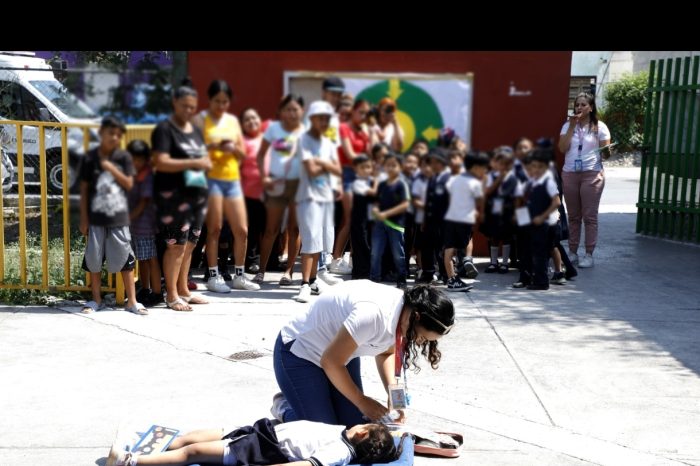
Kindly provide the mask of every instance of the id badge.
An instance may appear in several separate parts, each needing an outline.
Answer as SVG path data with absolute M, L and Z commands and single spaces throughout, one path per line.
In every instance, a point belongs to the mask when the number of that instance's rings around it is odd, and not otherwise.
M 388 388 L 389 388 L 390 402 L 390 409 L 403 409 L 407 408 L 407 400 L 405 387 L 403 383 L 398 383 L 396 384 L 390 384 Z
M 497 215 L 498 215 L 502 214 L 503 210 L 503 205 L 504 203 L 502 198 L 494 198 L 492 208 L 492 214 Z
M 577 172 L 581 172 L 582 170 L 582 160 L 580 159 L 576 159 L 575 162 L 575 171 Z

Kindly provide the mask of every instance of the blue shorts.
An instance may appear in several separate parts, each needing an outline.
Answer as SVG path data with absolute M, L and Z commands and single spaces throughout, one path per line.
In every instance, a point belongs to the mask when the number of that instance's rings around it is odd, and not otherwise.
M 356 174 L 354 169 L 350 166 L 342 167 L 342 175 L 343 189 L 345 193 L 352 192 L 352 185 L 356 178 Z
M 209 196 L 221 196 L 225 198 L 242 198 L 243 196 L 241 185 L 239 180 L 228 181 L 209 178 L 208 181 Z

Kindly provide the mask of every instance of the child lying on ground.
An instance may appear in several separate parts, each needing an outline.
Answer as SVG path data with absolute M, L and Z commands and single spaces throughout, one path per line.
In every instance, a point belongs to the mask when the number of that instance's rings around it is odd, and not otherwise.
M 193 431 L 175 439 L 166 452 L 135 456 L 116 441 L 112 447 L 106 466 L 132 466 L 159 465 L 175 466 L 204 463 L 231 466 L 292 464 L 296 466 L 342 466 L 352 463 L 378 463 L 395 461 L 402 453 L 402 441 L 397 447 L 387 427 L 381 424 L 368 424 L 356 425 L 347 429 L 343 426 L 307 421 L 296 421 L 273 425 L 269 419 L 260 419 L 251 426 L 241 427 L 223 436 L 225 429 L 213 429 Z

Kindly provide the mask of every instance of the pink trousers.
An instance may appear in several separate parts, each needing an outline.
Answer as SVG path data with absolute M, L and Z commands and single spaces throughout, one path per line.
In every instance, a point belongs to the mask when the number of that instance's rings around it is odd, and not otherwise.
M 592 253 L 596 246 L 598 231 L 598 213 L 601 196 L 605 185 L 604 171 L 562 172 L 563 191 L 567 210 L 569 225 L 569 250 L 576 253 L 580 243 L 581 222 L 583 221 L 585 228 L 585 248 L 587 253 Z

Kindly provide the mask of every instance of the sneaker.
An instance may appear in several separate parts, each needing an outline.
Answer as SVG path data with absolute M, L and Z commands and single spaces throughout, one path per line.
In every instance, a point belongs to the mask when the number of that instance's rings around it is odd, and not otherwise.
M 579 264 L 579 258 L 578 254 L 570 251 L 568 255 L 571 262 L 574 266 L 578 266 Z
M 568 280 L 570 280 L 578 275 L 578 274 L 575 268 L 573 266 L 570 271 L 567 267 L 567 269 L 565 269 L 565 278 Z
M 258 273 L 260 269 L 259 265 L 254 263 L 253 265 L 252 263 L 248 269 L 249 274 L 250 273 Z
M 468 291 L 473 288 L 473 285 L 469 285 L 465 283 L 459 278 L 456 276 L 448 280 L 447 287 L 447 291 L 460 292 L 464 292 Z
M 527 283 L 520 281 L 519 281 L 512 284 L 512 287 L 518 289 L 527 287 L 528 285 Z
M 509 272 L 509 268 L 507 264 L 506 263 L 502 263 L 498 265 L 498 273 L 501 274 L 506 274 Z
M 207 281 L 207 289 L 210 291 L 220 293 L 230 293 L 231 289 L 225 282 L 223 277 L 221 275 L 217 275 L 217 276 L 209 278 Z
M 286 412 L 292 407 L 281 392 L 280 392 L 273 396 L 273 401 L 271 409 L 270 407 L 270 412 L 274 418 L 281 422 L 284 422 L 284 416 Z
M 260 285 L 251 281 L 247 280 L 247 278 L 244 274 L 242 275 L 236 275 L 233 279 L 233 288 L 240 290 L 247 290 L 251 291 L 260 289 Z
M 473 279 L 477 277 L 479 273 L 475 265 L 470 261 L 464 260 L 463 263 L 463 267 L 466 273 L 466 278 Z
M 339 259 L 334 259 L 331 263 L 329 267 L 330 272 L 339 274 L 344 275 L 348 275 L 352 273 L 352 268 L 346 263 L 344 259 L 338 258 Z
M 332 286 L 333 285 L 343 282 L 343 279 L 339 278 L 340 277 L 335 277 L 332 275 L 326 270 L 320 270 L 318 273 L 317 278 L 322 280 L 327 284 Z
M 310 285 L 306 284 L 303 284 L 300 289 L 299 294 L 293 298 L 296 301 L 301 303 L 305 303 L 309 302 L 311 294 L 311 290 Z
M 565 272 L 555 272 L 550 280 L 550 284 L 556 284 L 561 285 L 565 284 L 567 280 L 566 279 L 564 273 Z
M 493 263 L 490 263 L 484 271 L 486 273 L 496 273 L 498 270 L 498 265 Z
M 594 266 L 594 260 L 592 256 L 592 255 L 587 253 L 585 256 L 578 261 L 578 267 L 581 268 L 590 268 Z
M 319 282 L 317 281 L 315 281 L 315 282 L 309 285 L 311 290 L 311 295 L 319 295 L 322 293 L 323 289 L 319 286 Z
M 252 280 L 254 283 L 261 284 L 264 282 L 264 273 L 262 272 L 258 272 L 254 277 Z

